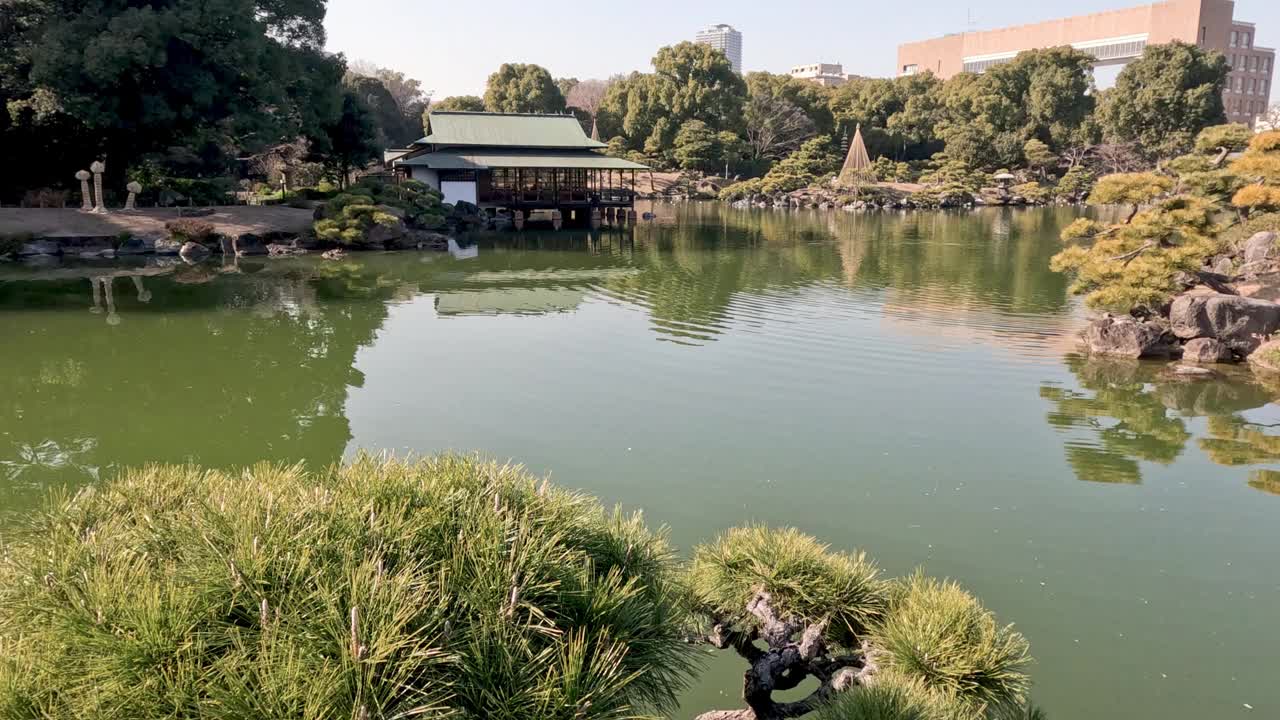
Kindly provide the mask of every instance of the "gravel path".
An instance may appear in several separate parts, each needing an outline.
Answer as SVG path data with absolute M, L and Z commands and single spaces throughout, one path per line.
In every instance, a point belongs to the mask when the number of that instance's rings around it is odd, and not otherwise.
M 105 237 L 128 233 L 139 236 L 162 236 L 167 235 L 164 224 L 179 217 L 177 209 L 143 209 L 128 214 L 118 210 L 101 216 L 73 209 L 34 209 L 0 208 L 0 236 L 29 234 L 34 237 Z M 220 234 L 228 236 L 274 232 L 300 233 L 311 227 L 313 211 L 280 206 L 235 206 L 218 208 L 214 214 L 200 219 L 214 224 Z

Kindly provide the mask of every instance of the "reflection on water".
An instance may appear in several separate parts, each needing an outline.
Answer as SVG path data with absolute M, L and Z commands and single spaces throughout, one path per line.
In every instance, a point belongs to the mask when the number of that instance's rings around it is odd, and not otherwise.
M 330 464 L 363 447 L 406 452 L 479 451 L 524 462 L 565 484 L 644 511 L 684 548 L 740 523 L 796 524 L 841 548 L 865 546 L 894 573 L 926 563 L 932 574 L 960 577 L 1030 636 L 1039 659 L 1036 695 L 1054 717 L 1280 717 L 1280 695 L 1271 678 L 1280 626 L 1273 621 L 1280 585 L 1273 549 L 1279 544 L 1280 422 L 1273 390 L 1231 370 L 1211 382 L 1178 382 L 1157 365 L 1088 362 L 1071 354 L 1082 315 L 1048 265 L 1072 210 L 881 214 L 745 211 L 691 204 L 654 207 L 657 219 L 620 230 L 508 233 L 473 236 L 441 253 L 359 254 L 337 264 L 310 257 L 187 264 L 168 259 L 0 267 L 0 538 L 9 526 L 3 515 L 29 510 L 50 487 L 88 484 L 125 466 L 155 461 L 230 467 L 262 460 Z M 716 664 L 685 700 L 682 717 L 722 706 L 741 689 L 741 667 Z M 1182 672 L 1172 660 L 1195 646 L 1199 662 Z
M 1069 437 L 1064 442 L 1068 461 L 1080 480 L 1105 483 L 1136 484 L 1143 482 L 1140 461 L 1171 465 L 1183 454 L 1194 434 L 1188 429 L 1188 418 L 1205 418 L 1205 433 L 1195 441 L 1200 450 L 1215 463 L 1229 467 L 1280 463 L 1280 415 L 1272 404 L 1280 395 L 1280 388 L 1272 388 L 1242 368 L 1219 368 L 1218 375 L 1208 380 L 1190 379 L 1171 374 L 1163 364 L 1072 355 L 1065 362 L 1078 381 L 1078 390 L 1048 383 L 1041 387 L 1040 394 L 1055 407 L 1048 415 L 1048 423 Z M 1270 492 L 1274 491 L 1274 472 L 1260 469 L 1251 476 L 1250 485 Z

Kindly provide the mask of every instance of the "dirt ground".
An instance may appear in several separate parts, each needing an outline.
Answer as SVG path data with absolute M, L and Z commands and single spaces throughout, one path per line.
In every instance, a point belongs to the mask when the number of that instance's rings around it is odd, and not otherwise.
M 73 209 L 0 208 L 0 236 L 15 235 L 30 235 L 34 237 L 108 237 L 126 233 L 141 237 L 166 235 L 164 224 L 179 217 L 177 209 L 144 209 L 129 213 L 118 211 L 97 215 Z M 270 232 L 302 233 L 312 225 L 312 211 L 281 206 L 236 206 L 217 208 L 215 214 L 198 219 L 212 223 L 220 234 L 233 237 L 244 234 L 264 234 Z

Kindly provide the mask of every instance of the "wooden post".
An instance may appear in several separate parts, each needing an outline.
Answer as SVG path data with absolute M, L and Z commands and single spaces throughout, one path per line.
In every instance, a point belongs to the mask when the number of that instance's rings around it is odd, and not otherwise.
M 514 227 L 518 230 L 523 230 L 525 219 L 524 212 L 520 210 L 515 210 L 513 216 L 513 221 Z
M 563 225 L 563 217 L 561 211 L 558 209 L 554 209 L 551 214 L 553 227 L 556 230 L 560 230 Z

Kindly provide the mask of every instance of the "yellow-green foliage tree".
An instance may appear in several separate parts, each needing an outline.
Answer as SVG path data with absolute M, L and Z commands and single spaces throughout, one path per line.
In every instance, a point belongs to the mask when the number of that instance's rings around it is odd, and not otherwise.
M 1249 150 L 1231 165 L 1231 171 L 1243 181 L 1249 183 L 1238 190 L 1232 199 L 1233 205 L 1247 212 L 1280 210 L 1280 131 L 1272 131 L 1256 135 L 1249 144 Z
M 1074 277 L 1072 292 L 1086 295 L 1086 303 L 1093 308 L 1124 312 L 1137 308 L 1157 308 L 1169 300 L 1181 287 L 1180 274 L 1198 272 L 1206 259 L 1218 251 L 1219 245 L 1214 224 L 1216 207 L 1210 200 L 1186 194 L 1171 195 L 1175 184 L 1172 178 L 1155 173 L 1134 173 L 1108 176 L 1099 181 L 1087 201 L 1092 205 L 1119 205 L 1128 207 L 1128 214 L 1122 222 L 1108 224 L 1088 219 L 1078 220 L 1063 231 L 1063 240 L 1073 244 L 1054 257 L 1051 266 L 1055 271 L 1069 273 Z

